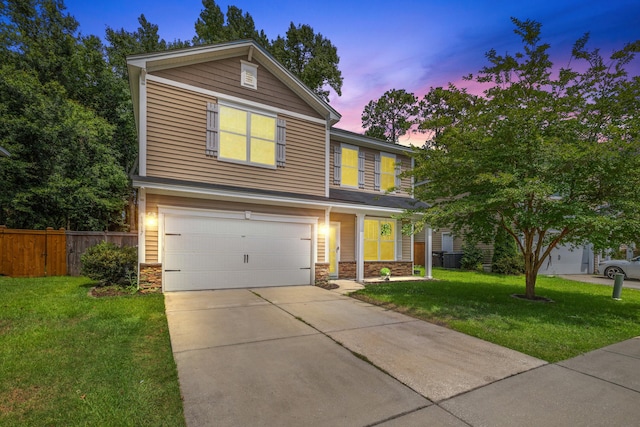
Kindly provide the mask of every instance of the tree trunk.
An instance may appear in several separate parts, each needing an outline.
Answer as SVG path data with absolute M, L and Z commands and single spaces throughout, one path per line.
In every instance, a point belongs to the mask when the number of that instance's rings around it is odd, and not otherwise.
M 535 288 L 537 273 L 533 266 L 527 266 L 525 269 L 526 284 L 525 293 L 525 297 L 528 299 L 535 299 Z
M 530 240 L 528 240 L 524 243 L 526 244 L 524 252 L 525 269 L 524 273 L 525 273 L 526 284 L 525 289 L 525 298 L 530 299 L 535 299 L 535 287 L 537 275 L 536 261 L 533 249 L 533 239 Z

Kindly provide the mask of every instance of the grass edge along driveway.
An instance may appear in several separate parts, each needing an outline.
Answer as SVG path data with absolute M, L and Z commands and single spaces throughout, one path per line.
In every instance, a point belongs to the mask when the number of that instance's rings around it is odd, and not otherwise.
M 623 288 L 621 301 L 612 300 L 612 287 L 565 280 L 561 278 L 538 276 L 535 294 L 552 299 L 552 303 L 535 302 L 513 298 L 511 294 L 524 294 L 524 277 L 507 276 L 485 273 L 435 269 L 433 275 L 436 280 L 415 282 L 389 282 L 382 284 L 369 285 L 364 289 L 351 294 L 355 298 L 385 306 L 423 320 L 449 327 L 454 330 L 492 342 L 553 363 L 599 348 L 640 335 L 640 290 Z
M 185 426 L 176 367 L 172 354 L 164 306 L 164 298 L 162 294 L 96 298 L 87 295 L 92 283 L 85 277 L 16 278 L 0 277 L 0 426 L 38 425 Z

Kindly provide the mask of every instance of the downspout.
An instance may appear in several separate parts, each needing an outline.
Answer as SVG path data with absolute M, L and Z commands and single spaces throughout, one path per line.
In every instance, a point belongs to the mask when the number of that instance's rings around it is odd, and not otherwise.
M 328 114 L 326 120 L 325 148 L 325 197 L 329 198 L 330 196 L 329 185 L 330 181 L 329 177 L 330 173 L 330 132 L 331 128 L 330 121 L 330 114 Z
M 324 254 L 324 261 L 325 263 L 329 262 L 330 257 L 329 254 L 329 238 L 330 232 L 329 234 L 330 224 L 330 213 L 332 209 L 332 206 L 329 206 L 325 211 L 325 222 L 324 245 L 325 249 Z

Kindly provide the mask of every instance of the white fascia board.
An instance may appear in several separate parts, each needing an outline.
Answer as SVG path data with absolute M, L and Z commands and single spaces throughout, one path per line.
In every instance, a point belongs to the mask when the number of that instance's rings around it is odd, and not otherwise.
M 325 201 L 308 200 L 290 197 L 282 197 L 258 194 L 246 193 L 240 194 L 234 191 L 214 189 L 206 189 L 181 185 L 176 185 L 143 181 L 138 181 L 134 179 L 132 183 L 133 187 L 146 189 L 147 193 L 183 197 L 191 197 L 209 199 L 215 199 L 256 204 L 279 205 L 323 210 L 330 207 L 332 212 L 345 213 L 364 213 L 367 215 L 395 215 L 403 213 L 404 209 L 373 206 L 364 206 L 360 204 L 340 203 Z
M 245 99 L 209 90 L 157 76 L 149 74 L 147 74 L 146 79 L 148 81 L 154 81 L 166 85 L 213 97 L 219 100 L 231 102 L 234 104 L 244 106 L 255 109 L 283 114 L 315 123 L 324 125 L 326 124 L 326 120 L 309 116 L 295 112 L 274 107 Z
M 337 128 L 331 128 L 331 139 L 336 142 L 352 144 L 385 152 L 410 156 L 413 152 L 412 148 L 396 144 L 383 141 L 363 135 L 347 131 Z

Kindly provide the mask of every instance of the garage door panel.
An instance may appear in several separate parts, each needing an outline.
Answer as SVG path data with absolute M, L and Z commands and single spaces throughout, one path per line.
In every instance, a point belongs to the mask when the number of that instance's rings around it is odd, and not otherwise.
M 302 240 L 299 238 L 289 238 L 267 237 L 261 238 L 251 237 L 247 237 L 247 248 L 251 248 L 248 250 L 253 253 L 269 253 L 274 251 L 274 248 L 278 248 L 278 252 L 284 254 L 293 254 L 303 252 L 310 253 L 310 240 Z
M 193 216 L 186 215 L 165 215 L 165 230 L 163 266 L 165 270 L 164 287 L 166 291 L 254 287 L 311 284 L 311 224 Z
M 244 261 L 243 254 L 217 254 L 213 256 L 209 254 L 197 253 L 175 253 L 166 257 L 165 263 L 165 269 L 185 271 L 208 271 L 231 270 L 236 270 L 244 268 Z
M 186 252 L 197 253 L 204 252 L 211 253 L 240 252 L 244 252 L 244 246 L 240 236 L 193 234 L 184 233 L 179 236 L 166 236 L 166 253 L 175 253 Z

